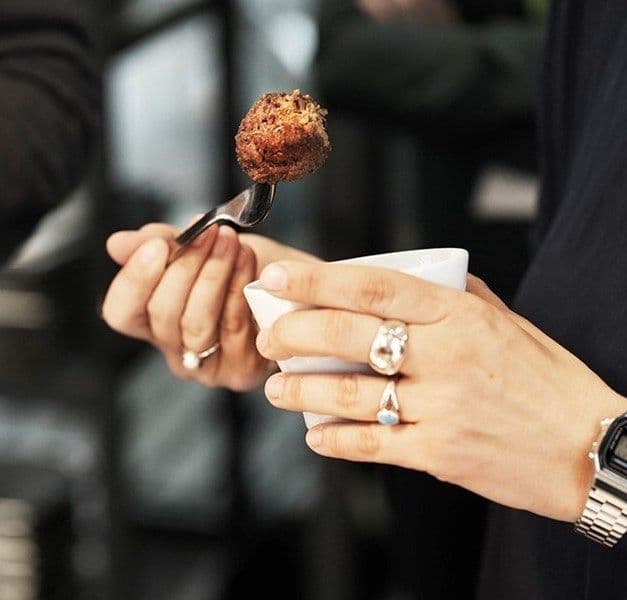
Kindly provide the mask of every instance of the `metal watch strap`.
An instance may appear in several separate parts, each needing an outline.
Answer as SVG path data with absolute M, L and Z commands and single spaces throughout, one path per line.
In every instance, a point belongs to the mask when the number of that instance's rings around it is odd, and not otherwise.
M 580 533 L 608 547 L 613 547 L 627 531 L 627 503 L 619 501 L 614 495 L 596 487 L 592 487 L 582 515 L 575 525 L 575 530 Z

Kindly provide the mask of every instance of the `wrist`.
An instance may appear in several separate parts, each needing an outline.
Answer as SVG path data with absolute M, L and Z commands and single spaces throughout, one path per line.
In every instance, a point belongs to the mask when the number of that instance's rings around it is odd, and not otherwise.
M 617 417 L 627 412 L 627 398 L 623 397 L 604 385 L 604 389 L 600 393 L 587 395 L 591 400 L 584 415 L 579 419 L 573 418 L 577 429 L 576 440 L 571 446 L 571 455 L 574 461 L 574 476 L 572 480 L 574 484 L 574 489 L 570 497 L 569 507 L 565 509 L 565 521 L 574 522 L 580 518 L 585 507 L 594 480 L 595 472 L 594 464 L 590 457 L 590 452 L 601 431 L 601 422 L 605 419 Z

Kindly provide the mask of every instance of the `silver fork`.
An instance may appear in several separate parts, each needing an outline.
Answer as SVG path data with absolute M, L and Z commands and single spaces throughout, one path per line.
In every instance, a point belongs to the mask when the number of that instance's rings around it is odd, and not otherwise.
M 263 221 L 271 208 L 275 195 L 276 185 L 263 184 L 255 183 L 227 202 L 215 207 L 183 232 L 175 240 L 176 248 L 170 257 L 169 264 L 177 259 L 194 240 L 211 226 L 216 223 L 224 223 L 234 225 L 239 228 L 247 229 Z

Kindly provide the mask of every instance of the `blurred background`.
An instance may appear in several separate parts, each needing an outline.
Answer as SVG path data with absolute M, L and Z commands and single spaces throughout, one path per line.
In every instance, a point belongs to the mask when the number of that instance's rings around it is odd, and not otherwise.
M 249 184 L 234 161 L 233 135 L 248 107 L 263 92 L 301 88 L 329 108 L 329 128 L 334 150 L 324 169 L 298 183 L 281 185 L 274 209 L 259 231 L 330 260 L 362 254 L 432 246 L 460 246 L 471 250 L 471 269 L 509 301 L 527 265 L 530 230 L 537 199 L 535 107 L 546 3 L 541 0 L 396 2 L 392 0 L 121 0 L 101 5 L 103 117 L 92 144 L 91 169 L 6 259 L 0 274 L 0 592 L 1 600 L 117 598 L 163 600 L 239 599 L 266 592 L 274 597 L 333 600 L 443 598 L 452 590 L 472 599 L 485 507 L 478 499 L 417 474 L 323 460 L 306 450 L 302 417 L 273 411 L 259 393 L 237 395 L 175 380 L 156 351 L 110 332 L 98 316 L 99 304 L 116 268 L 105 256 L 104 241 L 109 233 L 158 220 L 181 225 Z M 387 497 L 390 486 L 402 489 L 406 506 L 393 506 Z M 461 521 L 469 523 L 462 536 L 451 534 Z M 392 517 L 399 510 L 410 517 L 399 524 Z

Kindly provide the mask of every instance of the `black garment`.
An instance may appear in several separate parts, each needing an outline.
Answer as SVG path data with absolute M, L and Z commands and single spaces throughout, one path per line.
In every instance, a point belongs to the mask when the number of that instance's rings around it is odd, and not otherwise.
M 100 95 L 97 57 L 96 22 L 93 0 L 0 0 L 0 259 L 4 258 L 28 233 L 43 214 L 66 196 L 77 183 L 85 168 L 90 134 L 97 123 Z
M 492 19 L 496 17 L 511 17 L 522 18 L 525 12 L 524 0 L 455 0 L 454 4 L 460 8 L 463 16 L 466 20 L 477 21 Z
M 559 0 L 554 3 L 545 70 L 542 123 L 544 183 L 537 239 L 537 253 L 517 297 L 516 309 L 583 360 L 621 394 L 627 394 L 627 2 L 623 0 Z M 494 507 L 489 531 L 480 596 L 481 600 L 627 599 L 627 539 L 611 552 L 573 533 L 572 526 L 500 507 Z M 578 418 L 572 414 L 564 414 L 565 419 Z

